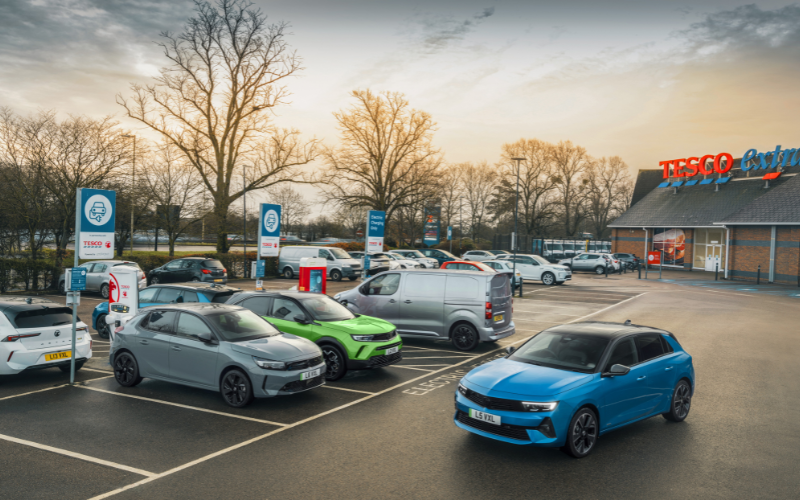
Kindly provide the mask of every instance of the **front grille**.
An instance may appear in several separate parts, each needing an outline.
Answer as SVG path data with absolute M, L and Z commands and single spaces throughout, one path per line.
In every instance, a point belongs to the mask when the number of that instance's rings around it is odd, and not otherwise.
M 468 414 L 459 410 L 457 413 L 457 420 L 463 424 L 485 432 L 513 439 L 525 441 L 531 441 L 527 431 L 529 429 L 534 429 L 521 426 L 506 424 L 496 425 L 471 418 Z
M 287 363 L 286 367 L 288 371 L 292 371 L 309 368 L 316 366 L 322 363 L 322 356 L 318 356 L 310 359 L 295 361 L 296 362 Z
M 374 335 L 372 341 L 387 341 L 395 337 L 396 335 L 396 330 L 387 333 Z
M 304 391 L 321 385 L 324 383 L 325 375 L 324 373 L 320 375 L 306 380 L 299 380 L 290 382 L 283 386 L 280 390 L 282 392 L 299 392 Z
M 381 355 L 372 357 L 369 361 L 371 368 L 376 368 L 388 366 L 402 360 L 402 352 L 398 352 L 391 355 Z
M 467 388 L 465 388 L 467 392 L 466 393 L 460 392 L 464 397 L 486 409 L 509 411 L 525 411 L 520 401 L 511 400 L 489 397 L 478 393 Z
M 392 348 L 397 347 L 401 345 L 401 342 L 397 342 L 392 344 L 384 346 L 383 346 L 375 350 L 387 350 Z

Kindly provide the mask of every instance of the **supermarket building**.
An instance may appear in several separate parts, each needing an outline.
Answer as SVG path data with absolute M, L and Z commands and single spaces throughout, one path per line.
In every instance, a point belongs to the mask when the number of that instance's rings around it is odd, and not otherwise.
M 639 171 L 630 208 L 611 224 L 613 252 L 632 253 L 643 258 L 647 251 L 664 251 L 664 268 L 707 271 L 719 270 L 720 275 L 730 279 L 755 280 L 759 274 L 762 281 L 800 285 L 800 163 L 800 150 L 790 149 L 782 150 L 779 145 L 775 150 L 760 153 L 753 148 L 738 159 L 727 153 L 660 162 L 662 169 Z

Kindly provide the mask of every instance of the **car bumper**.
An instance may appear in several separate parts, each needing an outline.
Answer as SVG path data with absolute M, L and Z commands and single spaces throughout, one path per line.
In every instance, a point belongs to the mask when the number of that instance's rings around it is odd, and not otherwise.
M 324 362 L 322 364 L 312 367 L 294 371 L 267 370 L 256 366 L 249 369 L 250 378 L 253 385 L 253 392 L 255 397 L 260 398 L 266 398 L 294 394 L 307 391 L 321 386 L 325 384 L 325 378 L 326 366 Z M 302 374 L 312 371 L 317 369 L 321 369 L 320 375 L 306 380 L 302 380 Z
M 359 357 L 350 357 L 347 362 L 347 369 L 369 369 L 385 367 L 398 363 L 403 359 L 402 347 L 403 347 L 402 341 L 398 335 L 392 339 L 362 351 Z M 400 350 L 394 354 L 386 355 L 385 350 L 398 346 Z M 363 345 L 364 343 L 360 343 L 359 347 Z
M 72 359 L 66 359 L 55 361 L 45 361 L 44 356 L 53 353 L 67 351 L 71 349 L 71 345 L 66 345 L 59 347 L 54 347 L 43 349 L 35 349 L 29 350 L 23 345 L 19 344 L 0 351 L 0 374 L 5 375 L 10 375 L 19 373 L 25 371 L 48 368 L 64 365 L 69 365 Z M 85 340 L 76 342 L 76 351 L 75 356 L 76 362 L 84 361 L 92 357 L 92 352 L 88 338 L 89 336 L 88 332 L 82 332 Z M 14 354 L 9 358 L 12 350 Z
M 495 330 L 490 327 L 479 328 L 479 336 L 482 341 L 495 341 L 504 338 L 508 337 L 516 333 L 515 328 L 513 321 L 512 321 L 502 330 Z
M 221 277 L 217 276 L 210 276 L 204 275 L 201 279 L 200 281 L 202 282 L 219 283 L 226 284 L 228 280 L 226 275 Z
M 359 276 L 361 275 L 361 269 L 346 268 L 342 268 L 341 270 L 343 277 L 350 278 L 348 277 Z

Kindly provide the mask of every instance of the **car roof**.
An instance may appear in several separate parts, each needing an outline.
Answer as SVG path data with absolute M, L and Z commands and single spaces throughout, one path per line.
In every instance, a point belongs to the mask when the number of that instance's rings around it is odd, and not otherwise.
M 160 304 L 143 309 L 143 311 L 150 311 L 154 309 L 163 310 L 186 310 L 198 313 L 203 315 L 218 312 L 248 310 L 238 305 L 213 303 L 191 302 L 192 303 L 184 302 L 186 303 L 166 304 Z
M 560 325 L 549 328 L 545 331 L 552 332 L 578 334 L 597 336 L 611 340 L 626 335 L 638 333 L 654 333 L 665 334 L 663 330 L 648 326 L 629 324 L 611 322 L 591 321 Z
M 409 269 L 389 271 L 384 272 L 398 272 L 413 273 L 434 274 L 438 273 L 451 274 L 455 273 L 460 274 L 478 276 L 486 277 L 491 276 L 504 275 L 501 273 L 493 274 L 486 271 L 474 270 L 459 270 L 446 268 L 440 269 Z
M 0 299 L 0 311 L 9 310 L 23 310 L 38 309 L 44 307 L 50 307 L 54 306 L 59 307 L 66 307 L 51 300 L 37 297 L 13 296 L 2 296 Z M 29 298 L 31 302 L 31 304 L 26 303 Z
M 178 258 L 173 260 L 217 260 L 219 259 L 208 257 L 182 257 Z
M 330 297 L 324 294 L 318 294 L 311 292 L 304 292 L 285 290 L 276 290 L 272 291 L 246 291 L 235 295 L 238 298 L 246 296 L 248 297 L 253 296 L 268 296 L 272 297 L 277 296 L 282 296 L 297 299 L 307 298 L 310 296 L 317 296 Z
M 233 287 L 226 285 L 221 285 L 213 283 L 193 282 L 189 283 L 180 283 L 158 284 L 152 285 L 146 288 L 175 288 L 193 290 L 221 292 L 233 291 L 234 292 L 241 292 L 242 289 Z

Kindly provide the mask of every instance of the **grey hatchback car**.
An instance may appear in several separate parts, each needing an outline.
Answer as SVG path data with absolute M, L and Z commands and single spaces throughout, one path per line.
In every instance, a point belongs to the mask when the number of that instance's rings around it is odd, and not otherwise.
M 210 303 L 183 304 L 154 306 L 143 310 L 113 334 L 109 357 L 117 382 L 124 387 L 136 386 L 145 377 L 221 392 L 224 402 L 233 407 L 244 407 L 255 398 L 263 398 L 296 393 L 321 386 L 325 383 L 326 366 L 320 348 L 311 341 L 294 335 L 282 333 L 261 317 L 243 307 Z
M 475 271 L 440 269 L 400 270 L 381 273 L 362 284 L 358 288 L 337 294 L 334 298 L 355 313 L 381 318 L 394 324 L 402 338 L 422 338 L 450 340 L 457 349 L 467 351 L 475 349 L 480 341 L 491 342 L 515 334 L 515 326 L 512 320 L 511 280 L 507 274 Z

